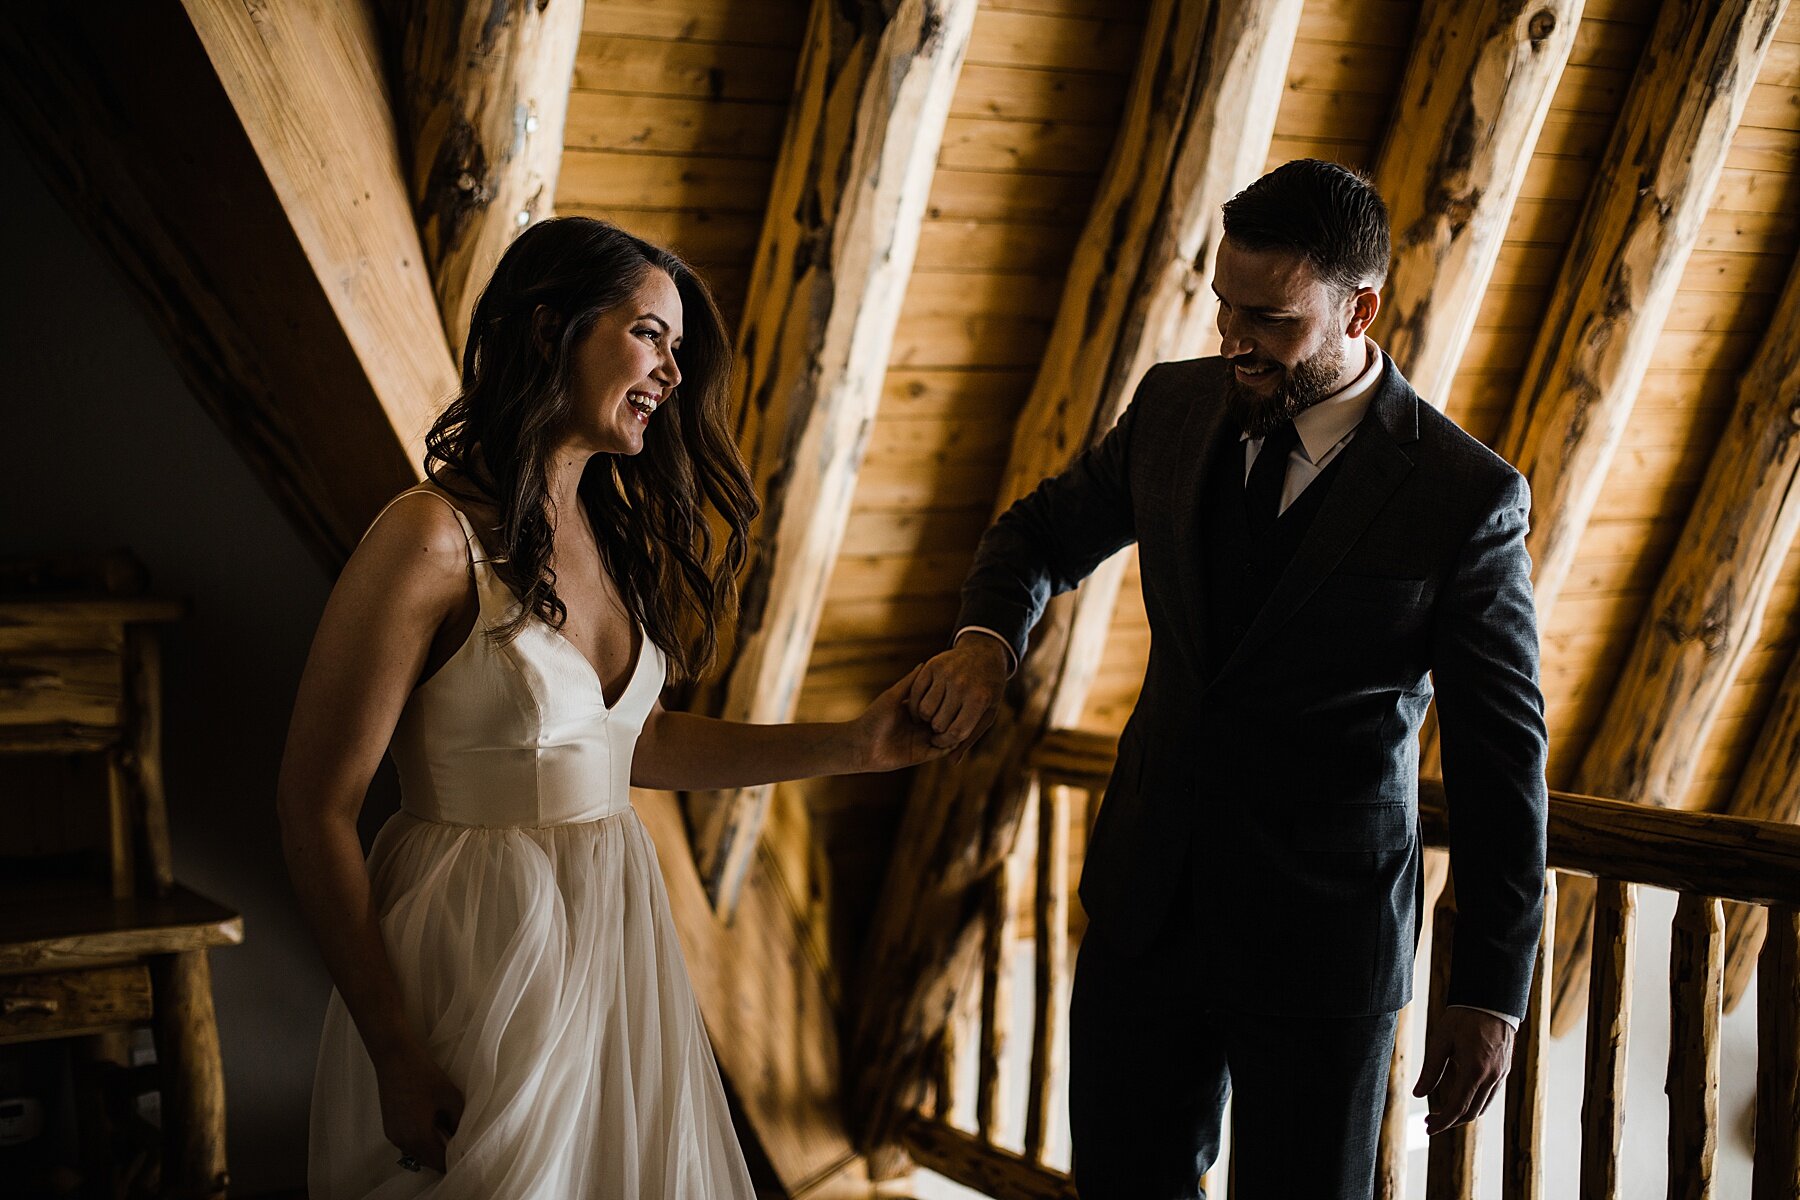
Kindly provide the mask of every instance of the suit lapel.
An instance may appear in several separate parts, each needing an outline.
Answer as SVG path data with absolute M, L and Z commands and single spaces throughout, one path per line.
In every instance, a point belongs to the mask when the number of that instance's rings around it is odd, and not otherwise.
M 1240 662 L 1257 652 L 1301 607 L 1348 552 L 1414 466 L 1406 447 L 1418 440 L 1418 397 L 1389 359 L 1369 413 L 1342 454 L 1336 478 L 1289 565 L 1231 657 L 1222 665 L 1215 680 L 1229 674 Z
M 1179 463 L 1192 465 L 1180 475 L 1174 499 L 1174 520 L 1180 590 L 1193 617 L 1180 626 L 1187 638 L 1190 657 L 1202 679 L 1208 666 L 1206 653 L 1207 593 L 1203 574 L 1205 557 L 1200 527 L 1202 498 L 1217 455 L 1219 439 L 1227 434 L 1229 422 L 1223 396 L 1223 360 L 1207 360 L 1207 366 L 1215 368 L 1203 374 L 1194 389 L 1180 436 Z

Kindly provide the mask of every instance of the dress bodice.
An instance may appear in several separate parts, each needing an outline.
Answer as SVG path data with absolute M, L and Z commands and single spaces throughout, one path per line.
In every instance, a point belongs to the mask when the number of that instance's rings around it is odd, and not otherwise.
M 500 641 L 490 632 L 515 616 L 520 603 L 494 570 L 466 515 L 452 505 L 467 541 L 479 609 L 468 639 L 436 673 L 412 691 L 390 742 L 406 811 L 425 820 L 469 826 L 545 826 L 600 819 L 629 809 L 630 772 L 635 744 L 661 690 L 667 665 L 659 648 L 643 633 L 636 663 L 617 701 L 608 708 L 599 678 L 588 659 L 556 629 L 534 616 L 510 640 Z

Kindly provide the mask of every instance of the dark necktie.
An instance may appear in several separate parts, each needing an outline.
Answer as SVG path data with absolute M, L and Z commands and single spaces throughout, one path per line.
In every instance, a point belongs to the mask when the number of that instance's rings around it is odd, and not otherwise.
M 1292 420 L 1280 424 L 1266 436 L 1250 471 L 1245 487 L 1245 510 L 1251 535 L 1264 538 L 1271 530 L 1280 513 L 1280 506 L 1290 454 L 1298 442 L 1298 433 Z

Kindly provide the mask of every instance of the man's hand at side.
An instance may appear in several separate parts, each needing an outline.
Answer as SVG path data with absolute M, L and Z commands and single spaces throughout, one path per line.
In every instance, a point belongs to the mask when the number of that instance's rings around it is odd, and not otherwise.
M 1498 1094 L 1511 1064 L 1515 1030 L 1499 1017 L 1478 1009 L 1452 1006 L 1445 1009 L 1427 1041 L 1424 1065 L 1412 1095 L 1430 1098 L 1426 1126 L 1428 1134 L 1435 1135 L 1474 1121 Z
M 1010 670 L 1009 652 L 1001 640 L 983 633 L 964 632 L 949 649 L 928 660 L 917 672 L 906 701 L 916 718 L 932 727 L 936 747 L 944 748 L 963 746 L 984 731 L 992 719 Z

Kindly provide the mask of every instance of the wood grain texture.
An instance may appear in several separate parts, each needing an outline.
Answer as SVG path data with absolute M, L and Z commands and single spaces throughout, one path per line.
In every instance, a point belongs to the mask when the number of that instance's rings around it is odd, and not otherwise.
M 1794 270 L 1755 360 L 1739 385 L 1737 403 L 1642 623 L 1575 782 L 1581 792 L 1661 806 L 1683 806 L 1702 752 L 1749 652 L 1758 644 L 1767 607 L 1800 527 L 1800 433 L 1795 396 L 1800 393 L 1800 270 Z M 1579 1007 L 1581 959 L 1589 905 L 1584 886 L 1572 886 L 1564 908 L 1562 936 L 1570 950 L 1557 964 L 1559 1023 Z M 1789 787 L 1790 804 L 1770 803 L 1770 797 L 1746 794 L 1726 811 L 1778 821 L 1800 816 L 1800 797 Z
M 1433 1136 L 1429 1143 L 1425 1192 L 1429 1200 L 1475 1200 L 1478 1188 L 1477 1155 L 1479 1121 Z M 1445 884 L 1434 908 L 1430 963 L 1427 1044 L 1432 1040 L 1431 1024 L 1442 1019 L 1448 1003 L 1457 917 L 1453 876 Z
M 1800 653 L 1794 655 L 1767 713 L 1763 717 L 1744 768 L 1726 806 L 1726 811 L 1748 818 L 1787 823 L 1800 822 Z M 1768 915 L 1763 908 L 1729 905 L 1726 918 L 1725 1004 L 1730 1012 L 1750 989 Z M 1789 907 L 1800 907 L 1792 898 L 1787 900 Z
M 1019 1155 L 987 1145 L 978 1138 L 936 1121 L 913 1117 L 900 1130 L 905 1150 L 918 1164 L 969 1187 L 992 1200 L 1077 1200 L 1073 1180 L 1063 1173 L 1032 1162 Z
M 1013 966 L 1018 932 L 1016 915 L 1019 886 L 1023 867 L 1021 856 L 1032 848 L 1021 838 L 993 877 L 982 930 L 982 962 L 979 1055 L 977 1063 L 976 1123 L 978 1135 L 991 1144 L 1001 1143 L 1010 1131 L 1002 1129 L 1002 1118 L 1008 1107 L 1010 1082 L 1004 1060 L 1013 1037 Z
M 0 1044 L 81 1033 L 148 1020 L 152 1014 L 152 987 L 148 968 L 141 964 L 42 974 L 0 976 Z
M 195 397 L 227 437 L 319 562 L 335 572 L 386 499 L 416 480 L 417 430 L 390 379 L 372 374 L 334 304 L 343 280 L 311 256 L 190 22 L 177 7 L 99 0 L 80 6 L 6 6 L 0 21 L 0 98 L 38 171 L 80 227 L 119 270 Z M 427 391 L 417 402 L 426 407 L 438 398 Z
M 195 1200 L 224 1200 L 230 1183 L 226 1168 L 224 1073 L 213 1002 L 210 970 L 205 949 L 195 948 L 151 959 L 156 1008 L 155 1035 L 161 1078 L 163 1122 L 162 1187 L 169 1196 Z
M 408 189 L 430 279 L 452 355 L 460 361 L 474 302 L 506 247 L 523 228 L 551 214 L 563 149 L 564 128 L 584 12 L 584 0 L 454 0 L 378 0 L 388 45 L 396 50 L 395 104 L 406 154 Z
M 1000 512 L 1111 429 L 1148 367 L 1160 360 L 1193 356 L 1211 323 L 1210 263 L 1219 238 L 1219 204 L 1259 173 L 1300 9 L 1299 3 L 1224 2 L 1153 5 L 1120 133 L 1070 271 L 1033 392 L 1017 422 L 995 509 Z M 1029 790 L 1024 758 L 1046 729 L 1078 720 L 1103 649 L 1124 562 L 1116 557 L 1045 614 L 993 727 L 962 764 L 934 763 L 918 771 L 867 949 L 868 1002 L 857 1018 L 860 1076 L 854 1101 L 870 1144 L 888 1139 L 896 1114 L 913 1106 L 921 1050 L 932 1038 L 952 951 L 969 916 L 967 891 L 1008 853 Z
M 1513 1061 L 1505 1086 L 1504 1109 L 1504 1144 L 1507 1149 L 1503 1159 L 1502 1200 L 1548 1200 L 1545 1151 L 1549 1075 L 1545 1058 L 1549 1040 L 1548 972 L 1553 953 L 1557 891 L 1555 874 L 1548 874 L 1545 885 L 1545 914 L 1525 1015 L 1516 1034 Z
M 1498 0 L 1435 0 L 1425 5 L 1374 176 L 1377 189 L 1389 202 L 1394 255 L 1383 297 L 1382 344 L 1422 397 L 1442 409 L 1489 283 L 1516 200 L 1534 163 L 1532 154 L 1574 43 L 1585 0 L 1525 5 Z
M 1789 1200 L 1800 1193 L 1800 912 L 1790 905 L 1769 910 L 1767 938 L 1761 955 L 1758 976 L 1758 1040 L 1757 1091 L 1751 1200 Z
M 1670 964 L 1670 1045 L 1665 1089 L 1669 1105 L 1668 1164 L 1668 1200 L 1710 1200 L 1718 1136 L 1723 919 L 1719 900 L 1687 893 L 1680 897 L 1672 928 Z
M 795 710 L 832 570 L 844 533 L 919 237 L 928 186 L 974 19 L 976 0 L 906 0 L 891 9 L 873 2 L 849 6 L 816 0 L 737 342 L 737 436 L 765 506 L 717 713 L 730 720 L 761 722 L 789 720 Z M 721 913 L 733 912 L 766 817 L 771 789 L 751 787 L 690 798 L 702 874 Z
M 1581 1112 L 1580 1188 L 1584 1200 L 1621 1200 L 1623 1175 L 1621 1161 L 1626 1095 L 1627 1051 L 1632 991 L 1632 953 L 1635 943 L 1635 884 L 1604 878 L 1598 884 L 1594 913 L 1592 976 L 1588 1010 L 1585 1076 Z
M 1024 1152 L 1028 1160 L 1044 1162 L 1053 1105 L 1065 1094 L 1067 1065 L 1060 1050 L 1067 1019 L 1067 1001 L 1071 980 L 1069 917 L 1071 885 L 1070 841 L 1072 800 L 1067 788 L 1040 785 L 1037 789 L 1037 833 L 1034 899 L 1034 972 L 1033 1037 L 1029 1067 Z

